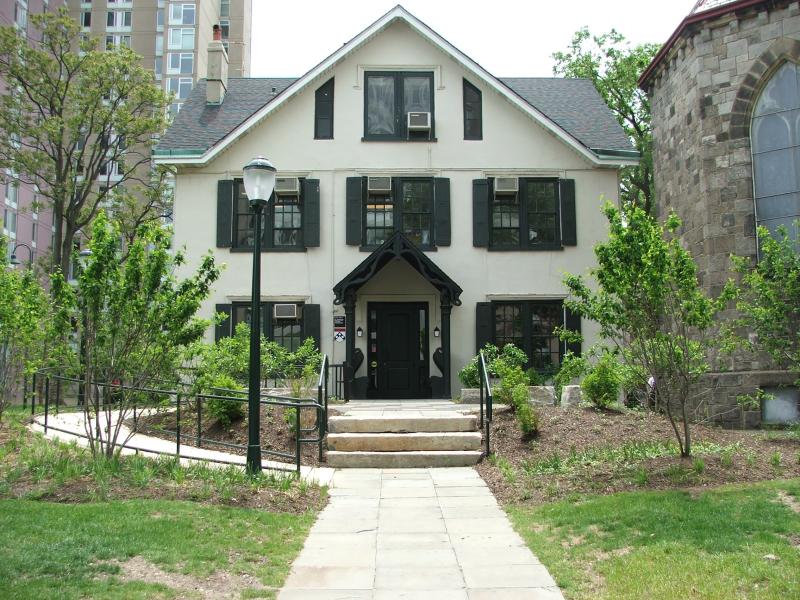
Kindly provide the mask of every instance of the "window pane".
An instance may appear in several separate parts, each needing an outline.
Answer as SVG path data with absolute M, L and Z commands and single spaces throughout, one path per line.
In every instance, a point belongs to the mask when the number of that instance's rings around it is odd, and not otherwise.
M 367 82 L 367 133 L 375 135 L 392 135 L 396 133 L 395 114 L 395 102 L 394 77 L 388 76 L 369 76 Z
M 404 101 L 404 115 L 409 112 L 431 112 L 430 93 L 430 78 L 426 76 L 422 77 L 416 76 L 408 76 L 403 79 Z
M 800 213 L 800 194 L 796 193 L 788 194 L 763 198 L 757 198 L 756 203 L 757 215 L 760 220 L 787 217 L 797 217 Z
M 526 181 L 525 187 L 528 218 L 528 227 L 527 240 L 529 245 L 546 244 L 555 243 L 558 239 L 557 206 L 558 202 L 556 181 L 537 181 Z
M 281 196 L 279 202 L 274 206 L 273 213 L 273 245 L 276 247 L 290 247 L 299 246 L 301 241 L 301 223 L 302 225 L 301 212 L 297 198 L 292 196 Z
M 402 181 L 402 232 L 416 244 L 422 246 L 430 246 L 432 242 L 432 220 L 433 186 L 432 181 Z
M 790 109 L 797 108 L 800 103 L 800 96 L 798 92 L 798 82 L 797 67 L 792 63 L 786 62 L 775 74 L 767 84 L 757 102 L 754 117 Z
M 491 241 L 493 246 L 509 247 L 510 246 L 519 246 L 520 240 L 520 212 L 519 201 L 517 195 L 502 195 L 500 196 L 495 196 L 492 202 L 492 212 L 491 216 L 492 222 Z
M 771 196 L 796 191 L 797 187 L 796 180 L 794 153 L 792 149 L 784 149 L 756 155 L 755 183 L 756 197 Z
M 504 304 L 498 303 L 494 305 L 495 321 L 495 345 L 501 348 L 507 344 L 511 343 L 522 349 L 524 346 L 524 340 L 521 307 L 519 304 Z

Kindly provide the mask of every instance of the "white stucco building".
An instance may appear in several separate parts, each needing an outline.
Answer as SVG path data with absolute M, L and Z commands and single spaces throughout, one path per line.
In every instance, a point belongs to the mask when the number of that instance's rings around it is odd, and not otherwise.
M 209 317 L 218 310 L 231 316 L 216 330 L 216 336 L 228 335 L 236 323 L 249 318 L 253 225 L 241 182 L 242 167 L 257 155 L 265 155 L 278 167 L 279 189 L 269 206 L 263 238 L 262 275 L 263 327 L 267 336 L 290 346 L 311 335 L 334 362 L 348 361 L 355 369 L 353 395 L 384 398 L 456 396 L 458 371 L 485 342 L 518 343 L 540 370 L 557 364 L 566 347 L 551 333 L 555 325 L 582 326 L 562 308 L 564 271 L 584 273 L 593 263 L 593 245 L 606 237 L 606 225 L 599 210 L 602 198 L 617 200 L 619 166 L 637 163 L 637 154 L 589 81 L 548 78 L 496 78 L 398 5 L 299 79 L 226 79 L 222 47 L 211 43 L 208 82 L 200 81 L 156 151 L 157 161 L 177 168 L 174 220 L 177 246 L 186 246 L 190 269 L 209 251 L 227 265 L 204 309 Z M 595 341 L 595 331 L 584 323 L 585 346 Z M 334 325 L 345 327 L 346 340 L 336 342 Z

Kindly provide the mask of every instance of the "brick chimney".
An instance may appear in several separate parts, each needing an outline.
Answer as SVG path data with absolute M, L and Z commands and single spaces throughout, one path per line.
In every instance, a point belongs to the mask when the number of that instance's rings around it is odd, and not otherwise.
M 207 104 L 222 104 L 227 89 L 228 79 L 228 56 L 221 39 L 221 29 L 216 23 L 213 27 L 213 38 L 208 47 L 208 56 L 207 79 L 206 87 L 207 91 Z

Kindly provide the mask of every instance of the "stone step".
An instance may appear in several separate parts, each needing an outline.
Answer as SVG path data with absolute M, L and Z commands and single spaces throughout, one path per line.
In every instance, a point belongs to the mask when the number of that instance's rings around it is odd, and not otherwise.
M 397 452 L 351 452 L 331 451 L 327 453 L 327 465 L 336 468 L 412 468 L 469 466 L 477 464 L 482 456 L 481 451 L 419 451 Z
M 459 432 L 450 432 L 380 433 L 332 433 L 327 436 L 328 450 L 349 452 L 358 451 L 387 452 L 414 451 L 424 451 L 428 450 L 445 451 L 480 450 L 482 437 L 480 432 Z
M 345 416 L 331 416 L 328 420 L 328 432 L 333 433 L 418 433 L 455 432 L 477 431 L 477 416 L 458 413 L 446 413 L 438 415 L 414 416 L 359 416 L 355 415 Z

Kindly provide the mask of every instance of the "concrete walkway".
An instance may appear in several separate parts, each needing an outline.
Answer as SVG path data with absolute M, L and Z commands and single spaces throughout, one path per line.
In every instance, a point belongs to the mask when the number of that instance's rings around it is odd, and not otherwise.
M 515 532 L 484 482 L 472 467 L 434 469 L 338 469 L 334 475 L 330 503 L 320 515 L 279 596 L 279 600 L 387 600 L 391 599 L 436 600 L 554 600 L 564 598 L 552 578 Z
M 83 412 L 62 412 L 58 414 L 50 414 L 48 420 L 49 429 L 45 436 L 49 439 L 56 439 L 66 442 L 75 441 L 78 445 L 88 446 Z M 122 425 L 119 441 L 128 440 L 122 453 L 128 455 L 141 452 L 146 456 L 155 457 L 159 455 L 175 455 L 176 447 L 175 442 L 135 432 L 129 440 L 130 429 Z M 181 463 L 185 465 L 198 461 L 205 462 L 210 466 L 223 468 L 231 464 L 245 467 L 246 456 L 181 444 Z M 335 470 L 328 467 L 317 467 L 301 466 L 301 478 L 323 485 L 330 485 Z M 293 473 L 295 468 L 293 464 L 262 460 L 262 465 L 265 469 L 288 470 Z M 35 417 L 30 429 L 44 434 L 44 415 L 38 413 Z M 112 412 L 112 422 L 116 423 L 117 411 Z

